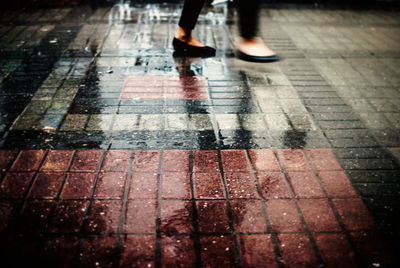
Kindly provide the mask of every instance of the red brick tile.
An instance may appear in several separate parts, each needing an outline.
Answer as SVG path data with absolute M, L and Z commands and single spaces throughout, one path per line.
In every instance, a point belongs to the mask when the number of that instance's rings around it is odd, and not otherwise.
M 163 88 L 161 87 L 149 87 L 148 85 L 144 85 L 138 86 L 134 85 L 136 86 L 126 86 L 124 87 L 122 92 L 125 93 L 156 93 L 160 94 L 163 92 Z
M 343 171 L 324 171 L 318 173 L 318 177 L 319 177 L 323 186 L 329 197 L 357 197 L 357 195 L 353 187 L 347 177 Z
M 163 81 L 157 80 L 130 80 L 132 81 L 127 81 L 124 83 L 123 90 L 124 91 L 132 88 L 132 89 L 136 88 L 139 90 L 143 88 L 149 90 L 153 88 L 158 89 L 162 89 L 163 85 Z
M 74 161 L 71 168 L 71 171 L 86 172 L 97 172 L 99 167 L 103 151 L 97 150 L 78 150 L 76 154 Z
M 183 88 L 182 86 L 180 90 L 185 94 L 196 93 L 207 93 L 207 88 L 205 87 L 187 87 L 184 86 Z M 166 89 L 168 89 L 167 87 Z
M 80 262 L 79 267 L 116 267 L 118 263 L 119 257 L 119 249 L 117 245 L 118 237 L 114 236 L 109 236 L 105 237 L 88 237 L 84 238 L 81 247 L 81 251 L 79 255 L 79 260 Z
M 52 150 L 48 153 L 42 168 L 41 166 L 41 171 L 49 171 L 53 172 L 58 171 L 67 171 L 68 168 L 70 164 L 74 151 L 70 150 Z
M 168 234 L 191 234 L 193 231 L 193 207 L 191 201 L 164 201 L 161 205 L 161 232 Z
M 26 151 L 21 151 L 16 160 L 12 166 L 10 170 L 13 171 L 35 171 L 38 169 L 41 162 L 45 154 L 45 150 L 24 150 Z
M 29 192 L 28 197 L 33 198 L 56 198 L 60 190 L 63 181 L 65 177 L 65 173 L 49 173 L 45 172 L 47 173 L 39 173 L 34 181 L 34 182 Z
M 182 93 L 183 95 L 184 91 L 184 88 L 182 86 L 178 85 L 176 86 L 172 86 L 164 87 L 163 93 L 164 92 L 166 94 L 177 94 Z
M 127 93 L 121 92 L 120 97 L 120 99 L 124 100 L 127 99 L 134 99 L 136 95 L 136 93 Z
M 207 82 L 204 77 L 194 76 L 188 76 L 186 77 L 179 77 L 179 82 L 182 86 L 187 87 L 207 87 Z M 173 84 L 174 81 L 166 81 L 166 85 L 170 85 Z
M 112 200 L 103 201 L 95 200 L 92 204 L 88 218 L 84 230 L 88 233 L 104 234 L 113 233 L 118 233 L 118 230 L 121 216 L 122 208 L 122 201 Z
M 87 199 L 91 197 L 93 189 L 95 179 L 96 175 L 95 173 L 69 173 L 62 192 L 60 197 L 63 199 Z
M 6 258 L 2 258 L 2 265 L 6 267 L 27 267 L 38 266 L 42 265 L 43 261 L 42 254 L 42 242 L 37 235 L 22 235 L 14 234 L 10 233 L 3 241 L 3 234 L 1 242 L 4 243 L 5 253 L 3 250 L 2 254 L 7 254 Z
M 74 236 L 58 236 L 56 237 L 51 237 L 47 238 L 44 244 L 44 257 L 48 266 L 51 267 L 74 267 L 78 250 L 79 245 L 79 241 L 78 237 Z
M 196 267 L 196 257 L 193 240 L 187 236 L 173 236 L 169 237 L 162 237 L 162 242 L 161 267 L 169 268 L 170 267 Z
M 310 241 L 306 234 L 278 234 L 277 238 L 279 247 L 282 254 L 283 261 L 286 267 L 320 267 L 319 263 Z
M 299 171 L 310 170 L 310 167 L 302 151 L 303 150 L 295 149 L 285 149 L 281 150 L 278 150 L 278 155 L 281 160 L 283 167 L 285 171 Z
M 0 172 L 5 172 L 9 166 L 10 166 L 15 157 L 17 153 L 17 151 L 9 150 L 0 150 Z
M 163 97 L 163 95 L 161 93 L 155 92 L 148 93 L 144 92 L 122 92 L 120 96 L 121 99 L 162 99 Z
M 30 183 L 33 177 L 34 173 L 35 172 L 25 172 L 23 173 L 7 173 L 0 185 L 0 198 L 23 198 Z
M 126 233 L 155 233 L 156 229 L 157 207 L 157 201 L 142 201 L 132 200 L 128 201 L 126 217 L 125 216 L 124 231 Z
M 281 170 L 279 164 L 279 163 L 273 150 L 267 149 L 251 149 L 250 151 L 249 149 L 250 158 L 254 168 L 257 171 L 279 171 Z
M 165 172 L 188 172 L 189 170 L 189 155 L 188 151 L 182 150 L 165 150 L 163 154 L 162 167 L 162 171 Z
M 158 177 L 159 177 L 157 173 L 133 173 L 131 176 L 130 188 L 129 195 L 128 199 L 157 199 L 158 191 Z
M 127 172 L 129 168 L 130 162 L 130 157 L 132 153 L 131 151 L 123 150 L 110 150 L 106 152 L 106 155 L 103 162 L 103 167 L 102 165 L 101 171 L 108 172 Z
M 358 267 L 354 252 L 347 238 L 344 234 L 328 233 L 329 234 L 322 233 L 320 234 L 313 234 L 318 248 L 326 267 L 328 268 L 330 267 L 334 268 L 339 267 L 347 267 L 349 268 L 354 267 Z
M 1 216 L 0 225 L 0 232 L 4 230 L 5 230 L 8 225 L 9 221 L 12 221 L 13 217 L 13 213 L 16 207 L 18 206 L 19 202 L 17 201 L 4 201 L 0 200 L 0 218 Z
M 272 199 L 291 198 L 291 193 L 290 195 L 289 189 L 285 181 L 284 176 L 282 173 L 270 172 L 266 173 L 257 173 L 258 184 L 263 198 L 266 199 Z
M 202 199 L 217 199 L 224 198 L 224 192 L 222 183 L 222 179 L 220 173 L 194 173 L 193 176 L 195 191 L 195 198 Z
M 357 198 L 350 198 L 348 199 L 333 199 L 332 201 L 338 212 L 345 226 L 348 231 L 365 230 L 372 230 L 377 228 L 374 222 L 366 208 L 361 199 Z
M 201 257 L 202 267 L 238 267 L 235 264 L 235 252 L 233 238 L 230 236 L 200 236 L 201 252 Z
M 302 199 L 298 200 L 300 208 L 301 209 L 309 230 L 312 232 L 322 232 L 337 231 L 341 231 L 341 227 L 340 227 L 330 206 L 327 199 Z
M 95 198 L 104 199 L 122 199 L 124 194 L 127 175 L 126 173 L 116 172 L 106 172 L 104 173 L 100 173 L 96 187 L 95 194 Z
M 185 97 L 183 93 L 181 92 L 177 93 L 167 93 L 163 94 L 163 98 L 167 100 L 178 100 L 185 99 Z
M 359 257 L 361 261 L 361 267 L 396 267 L 396 262 L 395 258 L 396 250 L 389 248 L 388 242 L 385 238 L 380 232 L 373 231 L 371 232 L 351 232 L 350 235 Z
M 160 152 L 158 151 L 136 151 L 134 155 L 133 165 L 132 170 L 135 172 L 151 172 L 158 173 L 159 168 Z
M 53 200 L 27 200 L 24 204 L 19 216 L 18 221 L 18 230 L 23 233 L 34 233 L 38 234 L 42 232 L 45 226 L 52 207 L 54 202 Z
M 226 173 L 225 176 L 226 185 L 228 192 L 229 197 L 230 199 L 241 198 L 256 198 L 258 197 L 254 181 L 250 173 Z
M 197 201 L 196 203 L 198 218 L 199 233 L 230 233 L 229 221 L 228 217 L 227 208 L 225 201 Z
M 156 237 L 154 236 L 125 236 L 122 243 L 122 250 L 121 257 L 119 265 L 120 268 L 137 267 L 155 267 Z
M 142 79 L 144 78 L 138 79 L 129 79 L 125 80 L 124 87 L 162 87 L 163 85 L 163 80 L 152 77 L 154 79 Z
M 182 98 L 182 99 L 189 100 L 205 100 L 209 99 L 209 97 L 208 93 L 199 92 L 195 93 L 193 92 L 187 93 L 189 92 L 184 92 Z
M 221 150 L 221 155 L 224 172 L 248 171 L 250 171 L 250 167 L 246 151 L 244 150 Z
M 336 158 L 330 149 L 307 149 L 305 150 L 311 161 L 315 170 L 342 170 L 341 165 L 337 162 Z
M 213 150 L 199 150 L 193 152 L 193 172 L 218 172 L 220 171 L 219 166 L 218 155 L 217 151 Z
M 163 82 L 164 87 L 167 88 L 171 88 L 169 87 L 176 88 L 182 88 L 184 84 L 184 81 L 180 80 L 175 80 L 167 81 L 167 80 Z
M 239 235 L 238 238 L 240 246 L 240 250 L 242 265 L 243 268 L 258 267 L 279 267 L 274 251 L 272 240 L 270 235 Z
M 271 224 L 272 230 L 274 232 L 280 233 L 281 232 L 300 232 L 304 231 L 303 225 L 295 205 L 294 201 L 290 200 L 267 200 L 266 203 L 266 208 L 268 217 Z
M 191 197 L 190 179 L 190 175 L 186 173 L 167 173 L 162 175 L 161 189 L 162 193 L 162 198 L 165 199 L 190 199 Z
M 145 81 L 141 81 L 137 80 L 138 81 L 127 81 L 124 86 L 123 89 L 123 91 L 130 90 L 128 89 L 133 89 L 137 88 L 139 90 L 143 88 L 146 89 L 150 90 L 150 89 L 154 88 L 154 90 L 162 90 L 163 86 L 163 82 L 158 80 L 151 81 L 149 80 Z
M 57 205 L 49 225 L 49 232 L 56 233 L 76 233 L 80 232 L 83 221 L 86 214 L 89 202 L 87 201 L 71 201 L 61 200 Z
M 256 200 L 249 200 L 245 201 L 241 200 L 234 201 L 230 201 L 233 224 L 236 232 L 241 233 L 258 233 L 267 232 L 267 228 L 262 208 L 260 201 Z
M 325 196 L 315 176 L 312 172 L 288 172 L 287 175 L 288 180 L 292 188 L 296 198 L 308 198 L 325 197 Z

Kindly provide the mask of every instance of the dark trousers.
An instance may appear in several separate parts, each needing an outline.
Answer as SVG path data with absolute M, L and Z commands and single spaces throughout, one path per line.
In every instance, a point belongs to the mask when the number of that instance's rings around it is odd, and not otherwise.
M 258 17 L 260 1 L 258 0 L 236 0 L 236 4 L 238 12 L 239 18 L 239 31 L 241 36 L 245 38 L 251 38 L 257 36 L 258 24 Z M 183 28 L 187 30 L 192 30 L 195 26 L 202 8 L 204 6 L 205 0 L 185 0 L 181 16 L 178 25 Z

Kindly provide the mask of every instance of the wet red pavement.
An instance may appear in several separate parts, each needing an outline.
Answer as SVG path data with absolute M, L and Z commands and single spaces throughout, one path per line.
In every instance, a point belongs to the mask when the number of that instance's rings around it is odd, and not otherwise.
M 156 151 L 108 150 L 46 150 L 0 151 L 2 179 L 0 186 L 0 198 L 2 221 L 1 230 L 12 229 L 13 233 L 6 237 L 9 248 L 30 249 L 22 254 L 37 260 L 44 260 L 52 265 L 109 267 L 118 264 L 122 267 L 143 266 L 182 267 L 231 267 L 240 265 L 244 267 L 279 267 L 279 263 L 289 267 L 317 267 L 323 264 L 327 267 L 353 267 L 358 263 L 368 266 L 385 266 L 392 262 L 377 228 L 363 203 L 356 193 L 330 149 L 286 149 L 278 150 L 262 149 L 238 150 L 168 150 Z

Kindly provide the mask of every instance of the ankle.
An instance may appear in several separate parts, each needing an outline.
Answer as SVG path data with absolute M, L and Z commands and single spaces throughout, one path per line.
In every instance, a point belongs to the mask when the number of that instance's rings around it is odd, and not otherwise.
M 187 30 L 179 26 L 178 25 L 178 29 L 174 37 L 183 42 L 190 42 L 192 38 L 191 30 Z
M 258 37 L 244 38 L 246 37 L 240 37 L 239 40 L 239 44 L 246 45 L 251 45 L 263 43 L 262 39 Z

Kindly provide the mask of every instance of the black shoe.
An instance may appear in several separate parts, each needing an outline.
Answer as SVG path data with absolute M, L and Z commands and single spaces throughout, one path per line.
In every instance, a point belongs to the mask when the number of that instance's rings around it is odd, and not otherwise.
M 272 62 L 280 60 L 280 57 L 276 55 L 266 56 L 254 56 L 246 54 L 238 50 L 237 53 L 237 57 L 245 61 L 254 62 Z
M 215 56 L 216 50 L 213 48 L 208 46 L 200 47 L 193 46 L 186 44 L 188 43 L 183 42 L 176 38 L 174 38 L 173 41 L 173 47 L 175 51 L 173 56 L 179 56 L 200 57 L 210 57 Z

